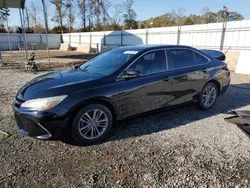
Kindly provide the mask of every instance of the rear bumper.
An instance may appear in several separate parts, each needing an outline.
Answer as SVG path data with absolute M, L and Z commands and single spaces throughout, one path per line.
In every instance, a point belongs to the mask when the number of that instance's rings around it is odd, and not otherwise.
M 61 133 L 63 129 L 67 126 L 68 122 L 68 118 L 64 117 L 63 114 L 58 114 L 57 110 L 44 112 L 31 111 L 29 112 L 22 111 L 18 108 L 14 106 L 14 114 L 16 122 L 16 128 L 17 132 L 25 136 L 28 136 L 33 137 L 39 139 L 49 139 L 53 137 L 58 137 Z
M 230 84 L 230 81 L 228 84 L 222 87 L 220 94 L 223 94 L 227 91 Z
M 223 80 L 223 82 L 219 83 L 222 85 L 220 93 L 221 96 L 223 94 L 228 90 L 231 80 L 229 76 L 228 78 Z

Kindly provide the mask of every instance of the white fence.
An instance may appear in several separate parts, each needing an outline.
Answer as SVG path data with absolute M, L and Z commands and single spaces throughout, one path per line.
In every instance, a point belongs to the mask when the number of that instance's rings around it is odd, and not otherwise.
M 226 50 L 230 48 L 230 50 L 250 50 L 250 20 L 246 20 L 242 21 L 227 22 L 227 24 L 225 28 L 222 23 L 214 23 L 210 24 L 196 25 L 176 27 L 172 27 L 154 28 L 133 30 L 119 31 L 111 31 L 86 33 L 79 33 L 63 34 L 62 37 L 64 43 L 69 43 L 72 47 L 76 47 L 80 44 L 91 44 L 92 47 L 96 47 L 97 43 L 100 46 L 107 46 L 111 48 L 115 47 L 128 45 L 151 44 L 173 44 L 188 45 L 199 48 L 208 49 L 217 49 Z
M 242 21 L 228 22 L 225 28 L 222 23 L 217 23 L 209 24 L 174 27 L 170 27 L 154 28 L 133 30 L 119 31 L 91 32 L 64 34 L 48 34 L 49 48 L 52 49 L 58 49 L 61 42 L 68 43 L 75 48 L 80 44 L 89 44 L 94 48 L 99 44 L 99 49 L 103 46 L 107 46 L 110 48 L 129 45 L 152 44 L 173 44 L 188 45 L 199 48 L 208 49 L 219 49 L 226 50 L 230 48 L 230 50 L 250 50 L 250 20 L 246 20 Z M 22 34 L 10 34 L 8 39 L 8 34 L 0 33 L 0 50 L 9 50 L 9 37 L 12 50 L 16 50 L 22 45 L 24 40 Z M 27 34 L 26 37 L 28 43 L 34 43 L 45 44 L 45 34 Z
M 12 50 L 16 50 L 20 48 L 19 47 L 23 46 L 24 40 L 24 38 L 22 34 L 12 34 L 12 33 L 8 35 L 7 33 L 0 33 L 0 48 L 2 51 L 5 50 L 10 50 L 9 45 L 10 45 Z M 46 47 L 46 35 L 44 34 L 26 34 L 26 39 L 28 44 L 32 43 L 36 43 L 42 45 Z M 59 34 L 49 34 L 48 37 L 48 44 L 50 49 L 57 49 L 60 47 L 61 41 L 61 35 Z

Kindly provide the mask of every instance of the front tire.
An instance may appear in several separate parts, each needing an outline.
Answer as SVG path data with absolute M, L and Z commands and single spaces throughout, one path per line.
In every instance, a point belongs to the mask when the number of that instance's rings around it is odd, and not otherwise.
M 72 135 L 75 140 L 81 145 L 89 145 L 97 143 L 106 138 L 112 127 L 113 123 L 113 116 L 110 110 L 105 106 L 101 104 L 92 104 L 86 106 L 77 113 L 73 120 L 72 129 Z
M 201 109 L 206 110 L 212 108 L 212 107 L 215 103 L 217 99 L 219 91 L 217 85 L 211 82 L 210 82 L 206 84 L 203 88 L 199 96 L 199 105 Z

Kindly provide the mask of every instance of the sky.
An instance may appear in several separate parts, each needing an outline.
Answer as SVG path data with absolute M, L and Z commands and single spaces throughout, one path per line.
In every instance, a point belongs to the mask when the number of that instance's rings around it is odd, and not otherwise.
M 133 7 L 137 14 L 137 20 L 145 20 L 154 17 L 159 16 L 168 12 L 170 12 L 174 9 L 177 9 L 181 7 L 185 8 L 187 10 L 185 14 L 188 15 L 191 13 L 194 14 L 201 14 L 201 10 L 205 7 L 208 7 L 212 12 L 216 12 L 222 9 L 224 5 L 228 7 L 230 11 L 236 11 L 242 14 L 245 19 L 250 19 L 250 0 L 135 0 L 135 3 Z M 9 21 L 9 26 L 20 26 L 19 12 L 15 9 L 11 9 Z M 48 15 L 50 21 L 54 11 L 53 5 L 48 5 Z M 31 2 L 35 2 L 39 4 L 39 7 L 41 7 L 40 0 L 26 0 L 29 9 Z M 112 4 L 118 4 L 122 3 L 122 0 L 111 0 Z M 39 19 L 42 24 L 43 22 L 43 16 L 40 12 Z M 49 27 L 55 26 L 55 23 L 50 22 Z M 76 26 L 80 26 L 80 21 L 78 18 Z

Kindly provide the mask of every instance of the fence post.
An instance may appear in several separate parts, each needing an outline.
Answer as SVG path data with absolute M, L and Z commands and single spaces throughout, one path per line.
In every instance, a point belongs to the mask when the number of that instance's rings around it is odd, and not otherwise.
M 19 42 L 20 40 L 18 47 L 19 50 L 22 50 L 22 38 L 21 34 L 18 34 L 19 38 Z
M 146 30 L 146 44 L 148 44 L 148 28 L 144 29 Z
M 224 45 L 225 35 L 227 22 L 225 21 L 224 20 L 223 25 L 221 37 L 220 46 L 220 51 L 223 51 Z
M 104 31 L 103 38 L 103 45 L 106 46 L 106 35 Z
M 96 44 L 97 48 L 96 46 L 97 50 L 97 54 L 99 54 L 99 44 L 98 43 Z
M 90 48 L 91 50 L 92 42 L 92 35 L 90 31 Z
M 181 26 L 178 25 L 177 39 L 177 45 L 180 45 L 180 40 L 181 30 Z
M 123 30 L 121 30 L 121 46 L 123 46 Z
M 71 45 L 71 33 L 69 33 L 69 45 Z
M 81 44 L 81 34 L 79 32 L 79 44 Z
M 41 45 L 43 42 L 42 38 L 42 34 L 40 34 L 40 41 Z
M 0 49 L 0 68 L 3 64 L 3 61 L 2 56 L 1 47 Z

